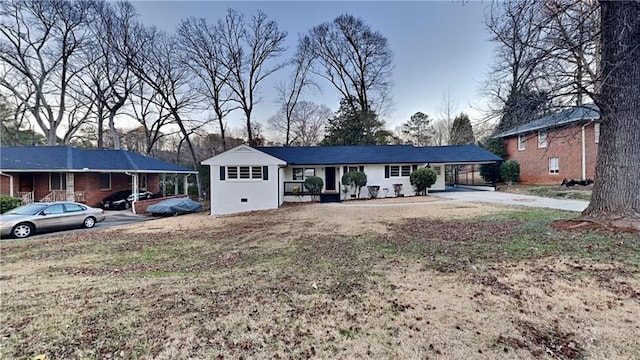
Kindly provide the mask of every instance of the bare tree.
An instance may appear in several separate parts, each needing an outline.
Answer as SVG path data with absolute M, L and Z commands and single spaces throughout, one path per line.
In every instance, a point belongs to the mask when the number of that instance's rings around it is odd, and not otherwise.
M 324 133 L 324 129 L 327 123 L 328 119 L 332 117 L 333 113 L 329 107 L 325 105 L 320 105 L 306 101 L 298 101 L 296 105 L 291 111 L 283 104 L 278 113 L 269 119 L 269 127 L 281 135 L 289 130 L 289 141 L 287 145 L 300 146 L 310 146 L 319 144 Z
M 640 97 L 640 25 L 640 2 L 617 2 L 601 1 L 602 17 L 602 74 L 601 93 L 596 96 L 596 102 L 599 107 L 602 121 L 601 128 L 601 139 L 598 151 L 595 182 L 591 202 L 582 215 L 587 219 L 616 226 L 632 227 L 640 231 L 640 196 L 638 192 L 640 188 Z
M 80 90 L 89 90 L 88 98 L 95 98 L 96 106 L 97 148 L 104 148 L 103 132 L 105 119 L 107 120 L 112 140 L 113 149 L 120 149 L 120 141 L 118 132 L 115 125 L 115 119 L 125 105 L 132 90 L 136 81 L 128 65 L 138 50 L 136 46 L 137 37 L 141 36 L 141 25 L 137 22 L 135 10 L 131 4 L 127 2 L 122 1 L 112 3 L 96 2 L 96 14 L 90 25 L 94 40 L 91 50 L 86 52 L 84 60 L 85 66 L 85 76 L 81 77 Z
M 256 145 L 253 133 L 254 125 L 251 118 L 254 106 L 259 102 L 258 87 L 263 80 L 286 65 L 281 62 L 271 63 L 286 50 L 283 45 L 287 33 L 279 31 L 277 23 L 268 19 L 267 15 L 260 11 L 247 22 L 242 14 L 230 8 L 224 19 L 218 20 L 217 29 L 220 43 L 223 49 L 222 54 L 223 63 L 230 75 L 227 82 L 234 95 L 233 100 L 238 103 L 244 113 L 248 140 L 250 145 Z
M 378 122 L 378 119 L 369 118 L 368 114 L 379 114 L 389 105 L 393 56 L 387 38 L 380 33 L 371 29 L 363 20 L 348 14 L 337 16 L 332 22 L 323 23 L 311 29 L 307 35 L 301 38 L 301 45 L 313 49 L 316 64 L 314 68 L 314 73 L 329 81 L 349 103 L 353 112 L 360 108 L 359 113 L 366 118 L 361 121 L 365 126 L 365 135 L 367 143 L 375 143 L 375 130 L 373 124 Z M 376 108 L 371 109 L 372 103 Z
M 178 149 L 180 149 L 182 142 L 186 143 L 193 169 L 197 170 L 200 165 L 190 139 L 190 135 L 204 124 L 195 124 L 186 116 L 200 99 L 190 86 L 191 75 L 187 68 L 182 65 L 178 47 L 176 43 L 176 38 L 161 32 L 154 28 L 148 28 L 140 38 L 139 51 L 130 63 L 133 72 L 153 90 L 157 103 L 165 109 L 171 117 L 174 124 L 178 126 L 182 137 Z M 199 197 L 203 194 L 199 176 L 197 174 L 196 179 Z
M 446 145 L 450 143 L 451 130 L 454 118 L 458 108 L 457 100 L 451 94 L 449 89 L 442 94 L 442 101 L 439 114 L 433 125 L 433 133 L 434 131 L 433 140 L 434 144 L 438 146 Z
M 83 70 L 82 62 L 77 61 L 86 49 L 90 35 L 87 24 L 94 2 L 81 1 L 48 0 L 9 0 L 0 2 L 0 59 L 4 65 L 0 68 L 0 87 L 6 89 L 19 101 L 21 109 L 29 114 L 46 136 L 48 144 L 55 145 L 58 141 L 58 131 L 64 123 L 65 130 L 62 141 L 68 141 L 87 118 L 90 112 L 85 102 L 70 95 L 71 85 Z
M 543 34 L 540 30 L 540 6 L 537 2 L 510 0 L 502 2 L 493 2 L 486 16 L 486 26 L 492 35 L 492 39 L 497 45 L 495 65 L 490 73 L 484 87 L 484 91 L 490 100 L 490 116 L 501 118 L 496 131 L 502 131 L 532 120 L 540 115 L 540 107 L 546 96 L 538 91 L 539 71 L 547 57 L 547 52 L 542 50 Z
M 291 61 L 293 68 L 293 72 L 289 81 L 280 83 L 276 89 L 284 118 L 285 146 L 289 146 L 292 141 L 291 134 L 294 121 L 294 114 L 296 111 L 300 97 L 305 89 L 310 86 L 318 87 L 309 75 L 313 61 L 313 54 L 312 49 L 303 42 L 299 42 L 297 51 L 294 57 Z M 309 110 L 309 103 L 306 103 L 307 108 L 301 111 Z M 308 127 L 304 126 L 305 130 Z
M 203 18 L 191 18 L 182 21 L 177 30 L 178 42 L 181 46 L 181 53 L 183 61 L 196 75 L 198 80 L 197 88 L 205 97 L 209 101 L 218 124 L 223 149 L 227 149 L 225 129 L 226 131 L 225 117 L 232 111 L 239 107 L 231 107 L 232 93 L 229 84 L 232 69 L 224 64 L 224 51 L 219 30 L 214 24 L 210 24 Z

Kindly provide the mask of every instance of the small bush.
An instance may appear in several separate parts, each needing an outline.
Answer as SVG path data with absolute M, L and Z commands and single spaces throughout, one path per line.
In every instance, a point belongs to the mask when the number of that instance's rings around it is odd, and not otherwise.
M 19 198 L 17 198 L 5 195 L 0 195 L 0 213 L 4 213 L 21 205 L 23 201 Z
M 518 178 L 520 174 L 520 168 L 519 163 L 513 160 L 506 160 L 502 165 L 500 169 L 501 175 L 504 180 L 509 182 L 510 186 L 513 182 L 517 182 Z
M 436 182 L 437 178 L 437 174 L 433 169 L 427 168 L 419 168 L 411 173 L 410 178 L 410 182 L 413 186 L 415 190 L 417 195 L 425 195 L 430 187 Z
M 367 176 L 364 172 L 356 171 L 351 171 L 353 172 L 348 172 L 343 175 L 341 179 L 342 184 L 353 189 L 356 195 L 356 199 L 360 197 L 360 192 L 362 187 L 366 185 L 367 181 Z
M 375 199 L 378 197 L 379 189 L 380 191 L 380 186 L 376 185 L 372 186 L 367 186 L 368 191 L 370 199 Z
M 310 176 L 305 179 L 304 184 L 305 188 L 312 194 L 312 199 L 313 201 L 317 200 L 318 194 L 320 194 L 324 185 L 322 178 L 315 176 Z

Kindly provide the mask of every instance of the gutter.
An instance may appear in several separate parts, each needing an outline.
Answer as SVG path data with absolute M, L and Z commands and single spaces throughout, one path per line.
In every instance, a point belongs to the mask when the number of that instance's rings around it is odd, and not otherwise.
M 9 185 L 9 195 L 13 197 L 14 195 L 14 187 L 13 176 L 5 173 L 0 172 L 0 176 L 5 176 L 9 177 L 10 180 Z

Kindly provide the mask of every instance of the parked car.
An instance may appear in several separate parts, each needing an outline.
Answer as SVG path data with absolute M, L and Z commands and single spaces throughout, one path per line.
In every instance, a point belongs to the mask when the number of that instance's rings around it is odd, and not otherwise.
M 0 216 L 0 236 L 4 238 L 11 236 L 17 238 L 25 238 L 41 231 L 80 227 L 89 228 L 94 227 L 96 223 L 104 221 L 105 217 L 103 210 L 87 206 L 83 204 L 72 202 L 38 202 L 18 207 L 8 211 Z
M 127 198 L 132 195 L 131 190 L 121 190 L 105 198 L 101 202 L 101 208 L 106 209 L 117 209 L 121 210 L 130 208 L 131 201 Z
M 190 213 L 199 212 L 203 210 L 202 205 L 190 199 L 190 198 L 185 197 L 183 198 L 173 198 L 161 201 L 155 204 L 149 205 L 146 210 L 148 212 L 154 215 L 177 215 L 186 213 Z
M 130 194 L 127 198 L 127 199 L 129 202 L 133 202 L 135 197 L 137 201 L 138 200 L 143 200 L 150 199 L 154 197 L 154 193 L 147 191 L 142 191 L 144 192 L 139 192 L 136 197 L 136 194 Z

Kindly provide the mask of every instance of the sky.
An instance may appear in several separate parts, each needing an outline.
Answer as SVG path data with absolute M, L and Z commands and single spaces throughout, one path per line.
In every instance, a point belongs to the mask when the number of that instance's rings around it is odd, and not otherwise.
M 261 10 L 277 23 L 280 30 L 288 33 L 285 44 L 288 48 L 287 56 L 293 55 L 299 34 L 307 33 L 312 27 L 332 20 L 339 15 L 347 13 L 363 19 L 366 24 L 386 37 L 394 54 L 393 86 L 392 90 L 393 108 L 385 120 L 388 128 L 392 130 L 409 119 L 411 115 L 420 111 L 435 119 L 442 111 L 444 94 L 448 92 L 457 102 L 457 111 L 469 114 L 472 120 L 479 120 L 482 115 L 478 108 L 483 108 L 485 100 L 481 94 L 482 83 L 493 61 L 493 46 L 484 25 L 484 13 L 489 1 L 449 1 L 222 1 L 133 1 L 143 23 L 156 26 L 172 34 L 180 21 L 189 17 L 203 17 L 212 22 L 224 17 L 228 8 L 232 8 L 243 13 L 248 17 Z M 288 78 L 290 70 L 286 69 L 275 74 L 263 83 L 259 90 L 261 101 L 256 106 L 252 118 L 266 125 L 267 121 L 277 110 L 274 87 L 278 82 Z M 328 105 L 334 112 L 338 108 L 340 97 L 330 84 L 321 82 L 323 93 L 308 93 L 303 100 Z M 238 112 L 230 120 L 230 128 L 242 129 L 243 124 L 242 115 Z

